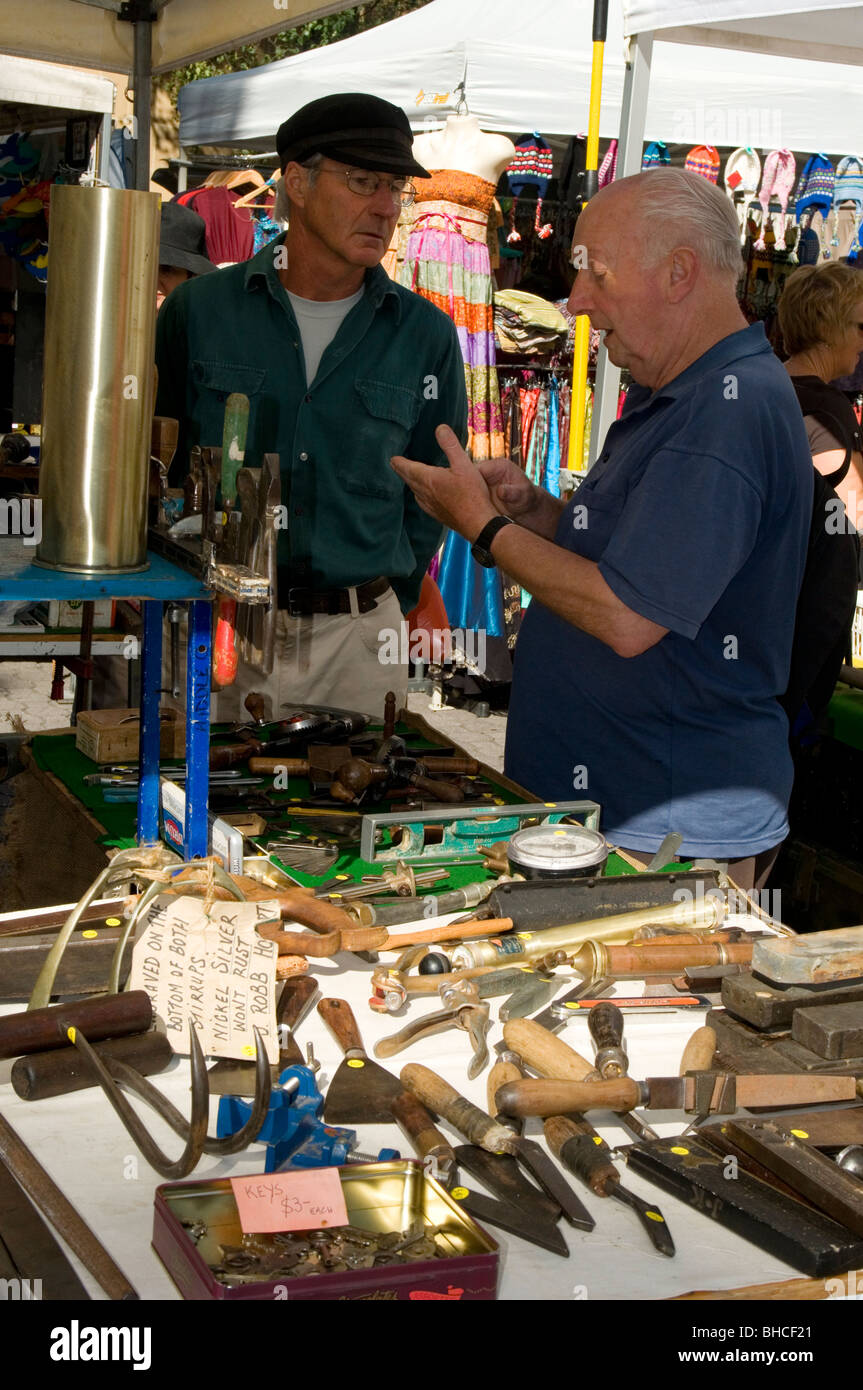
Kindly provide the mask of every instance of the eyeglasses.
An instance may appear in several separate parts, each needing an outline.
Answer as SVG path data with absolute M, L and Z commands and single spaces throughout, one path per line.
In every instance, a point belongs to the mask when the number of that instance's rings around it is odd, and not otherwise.
M 360 196 L 369 198 L 374 196 L 381 184 L 387 185 L 395 206 L 407 207 L 413 204 L 417 191 L 409 179 L 387 179 L 365 171 L 349 169 L 344 172 L 344 178 L 349 189 Z M 324 169 L 320 173 L 327 173 L 339 176 L 343 171 Z

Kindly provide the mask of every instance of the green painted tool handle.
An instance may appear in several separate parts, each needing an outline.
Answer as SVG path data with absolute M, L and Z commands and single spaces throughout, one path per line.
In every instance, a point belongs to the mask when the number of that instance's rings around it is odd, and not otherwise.
M 227 397 L 224 420 L 222 451 L 222 505 L 233 506 L 237 493 L 237 474 L 244 463 L 249 417 L 249 399 L 245 394 L 233 393 Z

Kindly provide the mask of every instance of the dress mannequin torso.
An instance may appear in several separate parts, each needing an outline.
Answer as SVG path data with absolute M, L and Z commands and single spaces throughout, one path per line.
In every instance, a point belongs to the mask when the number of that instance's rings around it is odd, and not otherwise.
M 483 132 L 476 117 L 450 115 L 443 130 L 418 136 L 413 145 L 414 156 L 429 170 L 457 170 L 472 174 L 496 185 L 501 174 L 513 159 L 516 147 L 506 136 Z

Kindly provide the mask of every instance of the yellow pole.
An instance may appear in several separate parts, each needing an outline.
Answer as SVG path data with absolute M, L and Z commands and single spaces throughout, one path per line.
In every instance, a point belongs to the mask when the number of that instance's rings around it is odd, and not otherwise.
M 607 0 L 595 0 L 594 8 L 592 65 L 589 116 L 585 163 L 585 173 L 583 207 L 596 192 L 597 182 L 600 109 L 605 40 L 607 21 Z M 582 469 L 584 454 L 586 402 L 589 350 L 589 319 L 587 315 L 578 315 L 575 326 L 570 428 L 567 461 L 567 469 Z

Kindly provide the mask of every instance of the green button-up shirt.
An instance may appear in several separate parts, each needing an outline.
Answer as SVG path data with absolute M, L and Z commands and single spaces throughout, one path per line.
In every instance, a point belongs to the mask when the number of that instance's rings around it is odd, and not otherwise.
M 439 524 L 420 510 L 412 493 L 390 468 L 389 459 L 398 453 L 436 466 L 446 462 L 433 432 L 444 421 L 465 441 L 467 414 L 464 365 L 454 324 L 441 311 L 418 295 L 394 283 L 380 266 L 366 271 L 364 296 L 349 313 L 324 353 L 313 383 L 307 383 L 300 333 L 290 300 L 280 281 L 274 255 L 282 235 L 248 261 L 180 284 L 164 303 L 157 320 L 156 355 L 159 378 L 157 413 L 180 420 L 180 436 L 174 472 L 184 475 L 191 446 L 221 446 L 225 403 L 230 392 L 243 392 L 251 401 L 246 463 L 255 467 L 265 451 L 279 453 L 287 527 L 279 530 L 279 564 L 289 566 L 292 583 L 320 590 L 353 586 L 381 576 L 389 578 L 405 613 L 417 603 L 422 577 L 443 533 Z

